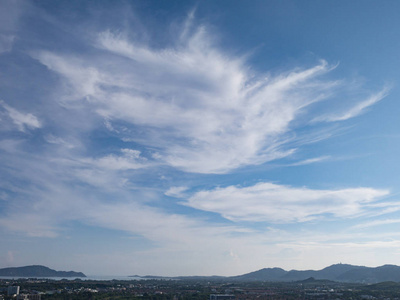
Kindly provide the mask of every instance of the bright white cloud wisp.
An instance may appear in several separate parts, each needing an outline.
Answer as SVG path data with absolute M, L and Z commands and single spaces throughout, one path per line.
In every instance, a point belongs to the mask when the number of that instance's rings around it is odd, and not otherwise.
M 380 101 L 387 96 L 390 89 L 389 87 L 385 87 L 380 91 L 372 95 L 365 100 L 358 103 L 346 111 L 339 114 L 338 113 L 332 114 L 323 115 L 318 117 L 313 120 L 315 121 L 324 121 L 328 122 L 343 121 L 357 116 L 363 113 L 371 106 L 375 104 Z
M 235 221 L 244 221 L 280 223 L 297 222 L 302 222 L 320 218 L 327 214 L 338 218 L 353 217 L 359 216 L 367 211 L 367 205 L 378 200 L 381 197 L 389 194 L 389 191 L 369 188 L 355 188 L 336 190 L 314 190 L 306 188 L 296 188 L 270 183 L 259 183 L 253 186 L 245 187 L 228 186 L 229 187 L 197 192 L 191 197 L 184 204 L 195 208 L 218 213 L 228 219 Z
M 290 155 L 294 150 L 285 145 L 293 138 L 286 135 L 293 130 L 292 123 L 300 114 L 304 114 L 306 107 L 332 93 L 338 83 L 319 79 L 320 76 L 332 70 L 324 60 L 312 68 L 298 69 L 272 76 L 254 74 L 244 60 L 225 53 L 210 41 L 206 29 L 202 26 L 184 41 L 180 40 L 175 47 L 156 49 L 126 38 L 121 34 L 114 34 L 108 31 L 99 34 L 95 46 L 101 51 L 98 56 L 70 55 L 42 52 L 37 55 L 38 59 L 51 70 L 60 74 L 65 81 L 62 101 L 86 101 L 98 114 L 106 119 L 107 127 L 113 129 L 112 122 L 124 122 L 126 126 L 122 138 L 129 139 L 156 150 L 154 157 L 160 162 L 185 171 L 200 173 L 226 173 L 239 167 L 263 163 Z M 352 109 L 346 119 L 359 114 Z M 376 103 L 383 95 L 370 98 Z M 359 110 L 369 105 L 361 103 Z

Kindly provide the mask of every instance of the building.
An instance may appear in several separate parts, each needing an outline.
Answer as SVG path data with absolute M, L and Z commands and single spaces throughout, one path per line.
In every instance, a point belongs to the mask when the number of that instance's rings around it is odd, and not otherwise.
M 20 290 L 20 286 L 8 286 L 7 293 L 8 296 L 18 295 Z

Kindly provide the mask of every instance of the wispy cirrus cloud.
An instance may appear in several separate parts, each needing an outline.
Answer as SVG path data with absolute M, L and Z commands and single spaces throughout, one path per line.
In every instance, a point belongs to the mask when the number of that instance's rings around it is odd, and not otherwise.
M 259 183 L 253 186 L 245 187 L 229 186 L 225 188 L 219 188 L 212 190 L 197 192 L 182 204 L 198 209 L 204 210 L 217 213 L 228 219 L 236 221 L 246 221 L 280 223 L 303 222 L 325 217 L 329 215 L 339 218 L 356 217 L 368 212 L 368 204 L 378 201 L 382 197 L 388 195 L 390 191 L 367 188 L 351 188 L 335 190 L 319 190 L 304 188 L 298 188 L 270 183 Z
M 40 128 L 43 126 L 42 125 L 38 118 L 34 115 L 30 113 L 23 113 L 19 111 L 11 106 L 0 100 L 0 106 L 4 107 L 5 112 L 3 114 L 7 115 L 15 126 L 17 126 L 18 130 L 24 132 L 28 129 L 35 129 Z
M 384 219 L 382 220 L 376 220 L 368 222 L 358 224 L 352 227 L 354 229 L 362 229 L 379 226 L 386 225 L 388 225 L 400 223 L 400 220 L 398 219 Z
M 328 160 L 332 157 L 330 156 L 321 156 L 319 157 L 318 157 L 307 159 L 290 164 L 289 166 L 299 166 L 311 164 L 326 161 Z
M 274 75 L 253 73 L 244 58 L 225 53 L 213 42 L 205 26 L 201 26 L 196 29 L 191 28 L 172 46 L 164 48 L 155 48 L 141 42 L 127 38 L 124 34 L 107 31 L 98 34 L 93 49 L 97 49 L 97 55 L 51 53 L 43 51 L 35 55 L 39 61 L 62 77 L 62 102 L 84 102 L 93 111 L 106 120 L 107 128 L 114 128 L 114 124 L 123 122 L 125 130 L 119 132 L 121 140 L 132 140 L 153 151 L 154 157 L 159 162 L 187 172 L 204 173 L 226 173 L 243 166 L 260 164 L 291 155 L 295 150 L 287 145 L 292 139 L 293 124 L 300 115 L 304 118 L 308 106 L 335 93 L 338 82 L 323 80 L 321 76 L 333 70 L 324 60 L 309 68 L 298 68 Z M 358 111 L 385 96 L 381 93 L 372 97 L 367 104 L 360 103 Z M 354 111 L 349 114 L 354 117 L 358 112 Z
M 141 156 L 141 152 L 138 150 L 124 148 L 119 151 L 121 151 L 121 155 L 112 154 L 102 157 L 94 159 L 83 159 L 82 162 L 92 164 L 92 165 L 101 169 L 112 170 L 127 170 L 131 169 L 133 170 L 143 168 L 150 166 L 150 165 L 147 161 L 147 159 Z
M 204 215 L 200 216 L 174 212 L 153 205 L 162 198 L 162 191 L 147 191 L 143 186 L 134 193 L 129 186 L 117 184 L 123 177 L 118 170 L 104 166 L 66 158 L 50 157 L 44 158 L 31 153 L 22 155 L 23 144 L 9 150 L 8 154 L 17 156 L 20 160 L 12 160 L 6 155 L 1 156 L 2 166 L 12 165 L 19 181 L 13 184 L 13 200 L 0 218 L 0 228 L 14 234 L 23 234 L 33 238 L 52 239 L 63 238 L 71 223 L 77 223 L 98 228 L 120 231 L 147 241 L 144 250 L 120 249 L 127 254 L 140 256 L 146 263 L 137 267 L 140 272 L 167 275 L 191 274 L 185 269 L 189 261 L 196 274 L 224 274 L 220 269 L 225 266 L 226 274 L 238 274 L 258 268 L 260 262 L 253 257 L 269 257 L 261 263 L 266 264 L 273 257 L 276 265 L 289 268 L 294 263 L 308 264 L 316 252 L 323 250 L 339 259 L 344 252 L 354 258 L 360 249 L 376 251 L 390 245 L 382 242 L 382 236 L 373 236 L 368 232 L 363 233 L 359 239 L 369 238 L 368 242 L 355 241 L 354 234 L 336 232 L 332 234 L 324 232 L 307 231 L 290 232 L 269 226 L 256 229 L 245 224 L 212 221 Z M 376 203 L 387 191 L 368 189 L 345 189 L 337 191 L 316 191 L 279 185 L 260 184 L 243 191 L 237 187 L 222 189 L 219 196 L 224 197 L 227 209 L 240 210 L 242 214 L 227 212 L 233 221 L 254 220 L 266 221 L 273 213 L 276 223 L 289 222 L 300 222 L 314 217 L 318 213 L 336 213 L 337 218 L 350 217 L 363 213 L 363 206 L 370 207 L 375 211 L 387 207 Z M 165 192 L 171 196 L 180 197 L 189 196 L 191 191 L 180 185 Z M 199 199 L 206 206 L 212 202 L 217 204 L 221 202 L 216 195 L 217 190 L 212 190 Z M 7 190 L 12 179 L 8 178 L 0 183 L 1 187 Z M 168 263 L 160 265 L 156 258 L 162 255 L 168 259 Z M 85 265 L 95 265 L 99 262 L 84 259 Z M 248 213 L 252 209 L 257 211 L 256 219 Z M 321 268 L 331 261 L 322 260 Z M 209 210 L 221 213 L 225 208 Z M 133 151 L 132 155 L 137 158 L 141 154 Z M 286 254 L 289 250 L 292 254 L 289 261 Z M 23 184 L 27 179 L 31 180 L 29 185 Z M 173 264 L 180 266 L 171 271 Z M 129 272 L 130 264 L 124 272 Z M 194 197 L 200 196 L 195 192 Z
M 185 196 L 185 193 L 183 192 L 187 191 L 188 187 L 182 186 L 175 186 L 170 188 L 169 188 L 164 194 L 168 196 L 180 198 Z
M 385 87 L 380 91 L 371 95 L 365 100 L 358 103 L 349 109 L 341 113 L 333 113 L 320 116 L 315 118 L 313 121 L 323 121 L 328 122 L 343 121 L 357 116 L 363 113 L 371 106 L 375 104 L 380 101 L 387 96 L 390 90 L 390 87 Z

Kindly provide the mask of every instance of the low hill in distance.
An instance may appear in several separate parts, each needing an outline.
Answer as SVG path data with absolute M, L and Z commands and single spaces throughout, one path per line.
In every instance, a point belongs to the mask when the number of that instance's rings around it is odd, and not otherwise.
M 64 278 L 71 277 L 86 277 L 86 275 L 81 272 L 67 271 L 57 271 L 44 266 L 38 265 L 34 265 L 30 266 L 16 267 L 4 268 L 0 269 L 0 276 L 9 277 L 66 277 Z
M 318 271 L 312 270 L 308 270 L 300 271 L 296 270 L 286 271 L 282 269 L 265 269 L 229 278 L 242 281 L 280 281 L 284 282 L 305 280 L 311 277 L 320 280 L 327 280 L 352 283 L 376 283 L 388 281 L 400 282 L 400 267 L 393 265 L 386 265 L 374 268 L 361 266 L 357 266 L 346 264 L 335 264 Z
M 262 277 L 262 281 L 277 281 L 278 278 L 283 278 L 288 272 L 280 268 L 265 268 L 260 270 L 249 273 L 242 275 L 230 277 L 231 279 L 249 281 L 257 281 L 261 279 Z M 309 276 L 305 278 L 308 278 L 313 276 Z
M 289 271 L 279 268 L 266 268 L 245 274 L 241 275 L 228 277 L 218 276 L 183 276 L 173 277 L 151 276 L 138 276 L 147 279 L 166 279 L 189 280 L 206 280 L 211 281 L 216 280 L 239 281 L 255 282 L 256 281 L 283 282 L 297 282 L 311 279 L 318 281 L 323 280 L 347 283 L 359 283 L 372 284 L 386 282 L 400 282 L 400 267 L 395 265 L 386 265 L 374 268 L 362 266 L 358 266 L 347 264 L 335 264 L 320 270 L 293 270 Z

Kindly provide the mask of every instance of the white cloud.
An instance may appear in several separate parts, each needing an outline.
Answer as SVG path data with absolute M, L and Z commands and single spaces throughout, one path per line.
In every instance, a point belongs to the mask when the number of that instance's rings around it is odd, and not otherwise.
M 81 55 L 71 56 L 42 52 L 37 55 L 38 59 L 50 69 L 60 74 L 64 80 L 63 101 L 83 101 L 106 120 L 105 125 L 123 140 L 132 140 L 146 147 L 157 148 L 157 159 L 171 166 L 188 172 L 207 173 L 225 173 L 242 166 L 260 164 L 290 155 L 294 150 L 287 147 L 293 123 L 307 106 L 334 93 L 337 82 L 320 80 L 319 76 L 333 70 L 323 61 L 311 68 L 297 69 L 276 75 L 254 74 L 243 59 L 225 53 L 213 44 L 205 27 L 201 27 L 190 35 L 186 33 L 186 40 L 182 40 L 174 47 L 157 49 L 108 31 L 98 34 L 97 46 L 101 54 L 88 56 Z M 116 130 L 114 122 L 124 122 L 124 130 Z
M 378 102 L 387 96 L 390 89 L 387 86 L 380 91 L 379 92 L 372 95 L 367 99 L 358 103 L 354 106 L 346 111 L 340 114 L 331 114 L 323 115 L 314 119 L 314 121 L 324 121 L 328 122 L 343 121 L 357 116 L 365 112 L 366 109 L 371 106 Z
M 147 162 L 147 159 L 141 156 L 141 152 L 137 150 L 131 149 L 120 149 L 122 155 L 116 155 L 112 154 L 102 157 L 95 159 L 82 159 L 82 162 L 87 163 L 102 169 L 111 170 L 123 170 L 138 169 L 150 166 Z
M 95 197 L 95 192 L 89 193 L 84 187 L 78 186 L 73 189 L 57 180 L 49 167 L 43 174 L 46 185 L 43 189 L 37 182 L 35 187 L 31 186 L 26 188 L 26 196 L 34 197 L 35 201 L 17 199 L 13 206 L 13 210 L 9 211 L 0 218 L 0 224 L 2 229 L 12 233 L 21 232 L 32 237 L 38 237 L 55 238 L 65 230 L 65 224 L 72 222 L 79 222 L 89 226 L 104 228 L 127 232 L 133 236 L 140 236 L 154 245 L 138 255 L 143 259 L 150 256 L 153 260 L 161 254 L 177 263 L 174 257 L 179 252 L 179 260 L 188 259 L 197 253 L 206 257 L 212 252 L 217 256 L 211 259 L 212 262 L 206 263 L 217 272 L 219 267 L 212 266 L 221 253 L 230 249 L 229 247 L 241 242 L 230 236 L 236 233 L 247 234 L 252 232 L 239 227 L 216 224 L 210 224 L 205 220 L 191 216 L 169 213 L 141 202 L 135 198 L 141 198 L 143 202 L 151 200 L 145 192 L 141 193 L 135 197 L 132 193 L 126 194 L 126 189 L 122 188 L 108 193 L 107 188 L 99 187 L 99 191 L 104 197 Z M 201 267 L 202 263 L 196 262 L 197 267 Z M 165 265 L 155 271 L 160 272 Z
M 0 223 L 1 227 L 5 228 L 13 232 L 22 232 L 31 237 L 42 237 L 53 238 L 58 236 L 59 232 L 58 233 L 57 223 L 53 222 L 52 218 L 45 215 L 41 215 L 36 213 L 28 212 L 20 212 L 18 213 L 13 213 L 8 216 L 4 216 L 0 218 Z
M 47 142 L 51 144 L 54 144 L 62 146 L 68 148 L 73 148 L 76 146 L 72 143 L 67 141 L 60 137 L 55 136 L 51 134 L 48 135 L 44 137 Z
M 172 187 L 167 190 L 164 194 L 168 196 L 179 198 L 181 198 L 185 196 L 185 191 L 188 190 L 188 187 L 180 186 L 178 187 Z
M 133 256 L 141 260 L 137 265 L 129 260 L 113 260 L 116 266 L 106 271 L 110 273 L 115 270 L 129 274 L 133 269 L 142 272 L 164 275 L 200 274 L 209 275 L 216 274 L 227 275 L 238 274 L 268 266 L 278 266 L 292 268 L 312 264 L 315 253 L 323 249 L 329 254 L 319 264 L 324 267 L 339 257 L 339 253 L 351 253 L 353 259 L 360 250 L 377 251 L 383 248 L 387 249 L 391 245 L 375 247 L 385 237 L 373 236 L 367 231 L 356 238 L 371 239 L 367 244 L 355 240 L 355 234 L 337 232 L 330 234 L 321 226 L 311 232 L 305 232 L 300 228 L 290 232 L 277 228 L 254 228 L 217 222 L 203 214 L 193 215 L 174 212 L 167 208 L 156 207 L 162 196 L 162 190 L 149 192 L 143 185 L 136 193 L 126 186 L 116 184 L 122 177 L 116 170 L 111 170 L 77 160 L 38 157 L 31 153 L 18 153 L 24 145 L 9 152 L 19 158 L 13 161 L 3 154 L 1 158 L 4 166 L 12 165 L 19 182 L 24 182 L 29 178 L 30 182 L 29 186 L 22 184 L 13 186 L 14 197 L 0 218 L 0 229 L 11 234 L 17 232 L 33 237 L 64 239 L 65 232 L 72 230 L 67 224 L 76 223 L 114 230 L 117 236 L 123 232 L 146 241 L 146 246 L 139 250 L 128 247 L 117 248 L 121 253 L 107 253 L 107 255 L 127 258 Z M 318 199 L 322 202 L 320 206 L 328 206 L 327 210 L 336 205 L 344 208 L 349 203 L 351 215 L 355 213 L 350 204 L 352 198 L 354 205 L 363 205 L 375 211 L 386 207 L 373 201 L 385 192 L 371 189 L 353 189 L 334 191 L 316 191 L 315 199 L 308 201 L 303 194 L 313 195 L 313 191 L 273 185 L 269 187 L 278 190 L 289 199 L 282 199 L 281 208 L 297 199 L 297 195 L 304 196 L 295 208 L 299 215 L 317 211 Z M 268 188 L 262 185 L 243 192 L 236 186 L 227 197 L 231 198 L 233 206 L 243 194 L 265 195 L 262 191 Z M 135 158 L 141 157 L 137 149 L 121 148 L 121 156 L 127 153 Z M 99 260 L 91 258 L 86 263 L 87 268 L 101 271 L 98 266 Z M 95 189 L 86 185 L 81 172 L 87 171 L 87 180 L 97 181 Z M 243 197 L 242 203 L 246 201 L 249 207 L 258 201 Z M 183 192 L 183 186 L 177 186 L 169 192 Z M 299 252 L 288 259 L 286 252 L 291 250 Z M 12 179 L 8 178 L 0 183 L 1 188 L 7 188 L 7 182 Z M 322 192 L 335 194 L 330 198 L 320 196 Z M 263 214 L 265 210 L 261 204 L 257 209 Z M 212 197 L 204 203 L 218 199 Z M 71 260 L 79 265 L 74 256 Z M 246 211 L 247 205 L 240 209 Z M 311 206 L 310 210 L 302 207 Z M 392 238 L 397 235 L 390 233 Z M 89 247 L 90 242 L 84 247 Z
M 94 67 L 87 66 L 83 61 L 71 56 L 65 57 L 63 58 L 51 52 L 42 52 L 37 55 L 40 61 L 51 70 L 54 70 L 66 77 L 68 81 L 61 95 L 62 100 L 81 100 L 83 98 L 95 95 L 101 91 L 98 85 L 102 83 L 104 80 L 98 70 Z
M 3 101 L 0 100 L 0 104 L 5 110 L 7 114 L 12 121 L 18 128 L 20 131 L 25 132 L 26 128 L 35 129 L 40 128 L 42 127 L 41 123 L 38 119 L 37 117 L 30 113 L 25 114 L 20 112 L 14 108 L 8 105 Z
M 357 229 L 361 229 L 378 226 L 384 225 L 395 224 L 400 223 L 400 219 L 385 219 L 383 220 L 376 220 L 364 223 L 361 223 L 354 226 L 351 228 Z
M 378 200 L 380 197 L 390 194 L 385 190 L 380 190 L 369 188 L 352 188 L 336 190 L 314 190 L 306 188 L 297 188 L 269 183 L 260 183 L 249 187 L 241 187 L 231 186 L 224 188 L 219 188 L 208 191 L 201 191 L 196 193 L 185 202 L 183 204 L 194 208 L 218 213 L 228 219 L 236 221 L 264 221 L 274 223 L 279 223 L 302 222 L 320 218 L 327 214 L 340 218 L 349 217 L 356 217 L 368 211 L 367 205 Z
M 197 275 L 233 275 L 255 270 L 262 267 L 282 267 L 286 268 L 323 267 L 336 262 L 344 255 L 353 263 L 367 263 L 370 256 L 358 257 L 360 251 L 377 254 L 381 251 L 398 247 L 398 241 L 388 242 L 383 236 L 374 236 L 367 232 L 360 235 L 336 232 L 333 234 L 313 228 L 312 232 L 298 231 L 291 232 L 269 228 L 261 231 L 232 226 L 223 226 L 194 217 L 168 213 L 158 208 L 123 200 L 120 191 L 113 195 L 119 200 L 108 203 L 62 186 L 57 186 L 52 194 L 39 192 L 36 196 L 41 196 L 39 201 L 25 204 L 26 214 L 18 211 L 0 219 L 1 226 L 11 232 L 19 231 L 35 237 L 56 238 L 63 230 L 60 225 L 74 220 L 87 225 L 116 230 L 121 230 L 150 241 L 152 246 L 141 250 L 129 249 L 121 249 L 108 255 L 119 257 L 123 254 L 124 260 L 112 259 L 116 266 L 106 271 L 117 270 L 121 273 L 131 274 L 133 267 L 139 274 L 180 275 L 199 274 Z M 88 258 L 90 260 L 84 260 L 86 268 L 98 268 L 99 259 Z M 313 260 L 322 250 L 326 253 L 316 265 Z M 129 258 L 133 256 L 140 259 L 140 264 L 133 264 Z M 390 238 L 396 238 L 397 234 L 390 233 Z M 380 263 L 385 257 L 377 257 Z M 66 207 L 63 201 L 69 201 Z M 287 251 L 291 253 L 290 257 L 287 256 Z M 158 261 L 162 256 L 163 262 Z M 96 252 L 95 256 L 102 255 Z
M 317 157 L 304 160 L 291 164 L 289 165 L 292 166 L 298 166 L 311 164 L 320 162 L 325 161 L 331 158 L 330 156 L 319 156 L 321 157 Z

